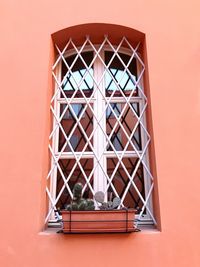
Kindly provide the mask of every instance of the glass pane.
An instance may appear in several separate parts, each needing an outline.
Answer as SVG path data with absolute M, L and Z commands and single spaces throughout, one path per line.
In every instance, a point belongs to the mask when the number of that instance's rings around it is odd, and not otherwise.
M 110 179 L 112 176 L 112 183 L 113 187 L 110 185 L 108 189 L 108 198 L 110 194 L 111 195 L 115 196 L 115 189 L 123 203 L 123 205 L 128 208 L 134 208 L 138 210 L 138 211 L 142 209 L 143 203 L 140 198 L 136 190 L 132 184 L 130 182 L 129 175 L 128 177 L 127 172 L 131 177 L 132 175 L 138 162 L 138 158 L 125 158 L 125 157 L 122 159 L 123 165 L 121 163 L 117 166 L 118 162 L 118 158 L 108 158 L 107 161 L 107 172 Z M 140 164 L 135 175 L 134 174 L 133 180 L 138 190 L 144 199 L 145 193 L 144 183 L 143 168 L 141 164 Z M 127 185 L 129 189 L 126 191 Z
M 111 104 L 107 107 L 106 112 L 106 118 L 115 117 L 116 115 L 118 118 L 121 112 L 121 104 L 119 103 L 109 103 Z
M 71 145 L 75 152 L 87 151 L 91 151 L 91 146 L 93 146 L 93 138 L 90 139 L 90 146 L 87 142 L 87 140 L 90 136 L 92 132 L 93 128 L 93 117 L 92 112 L 90 108 L 84 104 L 72 104 L 68 106 L 68 105 L 64 104 L 60 104 L 60 111 L 62 119 L 61 122 L 62 128 L 59 129 L 59 152 L 64 147 L 63 153 L 64 152 L 72 152 Z M 65 135 L 70 139 L 68 143 L 66 139 Z M 78 118 L 79 120 L 79 125 L 78 122 Z M 92 103 L 91 106 L 92 108 Z
M 90 66 L 93 58 L 93 52 L 83 52 L 85 53 L 81 53 L 82 58 L 78 57 L 75 55 L 65 58 L 66 61 L 68 66 L 66 66 L 65 62 L 62 62 L 62 81 L 63 79 L 62 88 L 66 97 L 70 98 L 73 94 L 75 98 L 83 97 L 83 94 L 87 97 L 91 96 L 93 89 L 93 66 Z M 86 70 L 86 66 L 90 68 Z M 60 97 L 64 97 L 62 93 Z M 77 89 L 77 92 L 74 94 L 74 93 Z
M 115 90 L 114 96 L 118 96 L 119 97 L 123 96 L 123 94 L 128 96 L 134 90 L 133 96 L 137 96 L 137 89 L 135 85 L 136 79 L 137 81 L 137 75 L 136 60 L 134 57 L 131 61 L 129 56 L 125 54 L 119 53 L 118 54 L 120 58 L 120 60 L 116 54 L 113 58 L 114 53 L 112 52 L 109 51 L 105 52 L 105 63 L 108 67 L 108 71 L 107 69 L 105 76 L 106 92 L 106 96 L 109 97 Z
M 82 104 L 71 104 L 69 109 L 66 110 L 66 112 L 64 112 L 63 120 L 64 119 L 72 119 L 74 117 L 75 119 L 75 115 L 78 119 L 84 107 L 84 105 Z M 66 104 L 62 104 L 61 113 L 63 113 L 63 112 L 66 108 L 67 106 Z M 81 116 L 84 117 L 84 114 Z
M 91 173 L 93 169 L 93 159 L 81 159 L 80 162 L 82 169 L 83 167 L 83 172 L 81 169 L 77 164 L 75 168 L 74 167 L 75 163 L 76 165 L 76 160 L 74 159 L 62 159 L 58 161 L 61 168 L 62 174 L 58 169 L 57 181 L 57 185 L 56 198 L 60 194 L 60 198 L 59 199 L 57 204 L 57 208 L 64 209 L 71 201 L 71 197 L 69 191 L 72 192 L 73 188 L 76 183 L 81 183 L 84 187 L 86 184 L 86 186 L 83 192 L 83 197 L 86 198 L 93 198 L 93 195 L 91 189 L 93 186 L 93 175 L 91 175 Z M 64 184 L 63 175 L 66 180 L 67 186 Z M 85 175 L 89 180 L 88 184 L 86 182 Z M 61 191 L 62 189 L 62 191 L 61 195 L 60 193 Z
M 142 149 L 140 124 L 138 124 L 138 120 L 136 116 L 139 116 L 139 103 L 131 103 L 131 107 L 122 103 L 111 103 L 112 111 L 110 107 L 106 109 L 106 132 L 110 140 L 116 151 L 120 151 L 124 150 L 129 151 L 141 150 Z M 109 151 L 113 151 L 112 145 L 108 144 L 107 149 Z M 120 119 L 121 125 L 118 123 L 117 118 L 121 115 Z

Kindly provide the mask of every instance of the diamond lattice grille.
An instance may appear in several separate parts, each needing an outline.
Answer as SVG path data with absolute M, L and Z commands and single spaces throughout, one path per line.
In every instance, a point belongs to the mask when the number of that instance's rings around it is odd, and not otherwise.
M 52 157 L 51 166 L 47 179 L 46 193 L 49 199 L 49 208 L 46 221 L 55 219 L 54 210 L 59 208 L 63 209 L 72 199 L 72 190 L 75 183 L 80 181 L 84 186 L 84 197 L 93 197 L 96 191 L 102 190 L 108 199 L 112 196 L 118 196 L 121 200 L 121 206 L 138 209 L 138 219 L 155 221 L 152 211 L 152 202 L 151 198 L 153 187 L 153 178 L 150 171 L 148 161 L 148 146 L 150 142 L 150 136 L 146 128 L 145 113 L 147 106 L 147 100 L 143 88 L 143 76 L 145 68 L 139 52 L 140 46 L 139 44 L 134 48 L 124 36 L 117 46 L 112 44 L 106 35 L 103 42 L 97 45 L 92 43 L 88 36 L 80 48 L 70 39 L 62 51 L 56 46 L 58 57 L 52 69 L 53 77 L 55 81 L 55 92 L 51 101 L 51 111 L 54 119 L 52 131 L 50 135 L 49 149 Z

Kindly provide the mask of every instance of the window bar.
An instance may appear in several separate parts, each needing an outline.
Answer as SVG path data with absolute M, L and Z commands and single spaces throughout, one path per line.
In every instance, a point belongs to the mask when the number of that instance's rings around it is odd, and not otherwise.
M 148 138 L 148 140 L 142 154 L 137 150 L 125 129 L 120 121 L 121 118 L 123 118 L 122 114 L 123 114 L 125 110 L 124 108 L 120 115 L 120 119 L 116 116 L 115 112 L 113 112 L 114 110 L 110 104 L 113 98 L 114 93 L 114 89 L 109 99 L 107 100 L 103 95 L 103 97 L 107 104 L 104 109 L 106 110 L 109 106 L 112 111 L 116 119 L 115 128 L 116 130 L 116 127 L 120 126 L 128 139 L 127 145 L 130 143 L 135 150 L 136 153 L 139 159 L 138 161 L 141 165 L 141 162 L 149 174 L 150 172 L 144 161 L 144 155 L 146 151 L 146 149 L 150 141 L 149 139 L 150 139 L 149 135 L 144 125 L 143 124 L 143 120 L 142 116 L 144 112 L 146 109 L 147 103 L 145 104 L 141 113 L 138 117 L 132 106 L 129 102 L 130 96 L 128 98 L 123 94 L 123 90 L 120 87 L 120 82 L 118 82 L 117 86 L 125 100 L 125 109 L 128 105 L 132 112 L 134 113 L 137 120 L 136 124 L 137 126 L 141 125 L 146 134 Z M 118 160 L 118 163 L 121 164 L 125 172 L 127 171 L 122 161 L 122 159 L 126 151 L 125 147 L 121 154 L 117 155 L 119 154 L 116 152 L 111 140 L 110 140 L 112 135 L 111 134 L 108 138 L 104 129 L 102 129 L 103 132 L 106 137 L 107 143 L 106 141 L 106 146 L 109 144 L 113 149 L 113 151 L 116 156 Z M 62 119 L 63 114 L 66 112 L 67 108 L 71 109 L 70 105 L 73 100 L 73 98 L 78 89 L 75 88 L 75 91 L 73 95 L 69 101 L 63 93 L 65 99 L 67 103 L 67 105 L 65 109 L 59 118 L 59 119 L 55 116 L 54 112 L 52 111 L 55 119 L 57 120 L 57 125 L 59 126 L 58 130 L 59 129 L 63 132 L 64 130 L 60 124 L 59 120 L 61 121 Z M 90 98 L 85 98 L 85 96 L 84 92 L 80 89 L 81 92 L 85 101 L 86 101 L 85 110 L 89 107 L 98 124 L 102 119 L 101 117 L 98 121 L 95 116 L 94 111 L 90 105 L 90 101 L 94 94 L 95 88 Z M 85 149 L 80 153 L 80 156 L 76 156 L 76 152 L 74 151 L 72 147 L 71 148 L 73 159 L 74 157 L 80 168 L 82 167 L 79 161 L 84 153 Z M 147 204 L 151 194 L 153 187 L 153 182 L 150 190 L 146 199 L 144 203 L 143 196 L 142 199 L 140 195 L 141 194 L 138 194 L 141 200 L 144 204 L 143 207 L 143 212 L 146 206 L 147 210 L 148 210 Z M 143 74 L 144 70 L 143 68 L 143 72 L 140 73 L 140 75 L 135 84 L 144 97 L 141 98 L 146 100 L 146 98 L 144 94 L 141 89 L 139 82 Z M 53 157 L 55 161 L 54 166 L 56 165 L 56 168 L 60 168 L 58 161 L 63 152 L 64 149 L 62 148 L 60 152 L 56 158 Z M 77 120 L 76 113 L 74 117 L 76 121 L 75 126 L 79 126 L 81 129 L 83 135 L 85 134 L 81 124 L 79 118 Z M 86 147 L 88 143 L 91 145 L 89 141 L 94 135 L 96 128 L 95 128 L 91 134 L 88 139 L 87 134 L 85 137 L 87 141 L 85 145 Z M 129 180 L 129 184 L 135 185 L 135 189 L 137 192 L 137 187 L 133 181 L 134 177 L 133 175 L 128 175 Z M 114 56 L 116 55 L 119 59 L 123 65 L 124 65 L 123 60 L 120 60 L 121 59 L 117 53 L 117 51 L 111 44 L 111 48 L 112 48 L 114 52 Z M 86 76 L 87 74 L 91 75 L 91 74 L 88 70 L 87 64 L 85 62 L 84 59 L 81 59 L 84 65 L 85 64 L 86 66 L 86 71 L 84 75 Z M 66 139 L 65 143 L 63 147 L 67 147 L 66 146 L 68 141 L 70 147 L 69 137 L 68 137 L 63 133 L 64 138 Z M 102 61 L 102 59 L 100 55 L 94 47 L 93 49 L 95 53 L 95 57 L 97 58 L 98 57 Z M 107 70 L 108 72 L 108 64 L 107 66 L 102 62 L 104 66 L 105 70 L 101 78 L 102 80 L 104 77 Z M 58 91 L 62 93 L 62 84 L 64 80 L 64 77 L 60 85 L 58 84 Z M 131 45 L 131 49 L 135 54 L 139 61 L 141 61 L 140 57 L 138 55 L 135 51 Z M 101 81 L 101 80 L 97 82 L 92 76 L 93 83 L 100 85 Z M 105 37 L 104 41 L 101 45 L 103 49 L 103 47 L 107 40 L 109 44 L 109 40 Z M 129 72 L 127 63 L 125 66 L 124 72 Z M 73 73 L 71 73 L 72 66 L 71 66 L 69 70 L 66 74 L 65 76 L 67 76 L 70 72 L 73 76 Z M 94 157 L 97 158 L 96 154 L 92 146 L 91 146 L 91 150 L 94 154 Z M 86 178 L 85 177 L 86 182 L 86 186 L 90 184 L 90 180 Z M 66 51 L 62 51 L 62 53 L 59 57 L 63 60 L 63 56 L 65 52 Z M 107 174 L 106 173 L 107 180 L 110 180 L 111 187 L 113 187 L 112 182 L 109 178 Z M 80 50 L 79 49 L 77 56 L 77 57 L 81 58 Z M 98 158 L 101 158 L 104 154 L 106 147 L 104 147 L 102 155 Z M 66 180 L 64 177 L 64 184 L 66 182 L 65 181 L 69 181 L 70 177 Z M 89 40 L 90 43 L 92 43 L 91 42 L 87 36 L 85 43 Z M 136 126 L 134 131 L 132 131 L 131 136 L 135 133 L 136 128 Z M 117 82 L 113 79 L 113 75 L 109 73 L 114 82 Z M 53 74 L 56 82 L 57 84 L 57 80 L 54 73 Z M 80 83 L 85 82 L 83 77 Z M 118 50 L 119 49 L 121 48 L 122 40 L 120 46 L 118 46 Z M 57 59 L 56 63 L 55 64 L 55 68 L 59 60 Z M 123 41 L 125 39 L 127 42 L 127 39 L 123 37 Z M 104 110 L 102 116 L 104 116 L 105 112 Z M 84 174 L 85 174 L 84 169 L 82 169 L 83 173 Z M 49 196 L 49 192 L 47 188 L 47 193 Z M 150 174 L 151 179 L 153 179 L 152 175 Z M 138 168 L 137 168 L 135 172 L 135 174 L 138 170 Z M 139 62 L 143 65 L 144 66 L 143 62 Z M 75 45 L 75 50 L 77 50 L 76 46 Z M 110 65 L 112 61 L 113 60 L 110 60 Z M 82 116 L 85 111 L 80 115 Z M 62 170 L 61 173 L 60 171 L 62 179 Z M 151 212 L 150 213 L 150 214 L 153 219 Z M 96 168 L 93 168 L 93 172 L 94 170 Z M 76 81 L 74 77 L 72 78 L 75 80 Z M 129 185 L 128 189 L 131 186 Z M 100 52 L 100 48 L 98 51 Z M 73 111 L 72 109 L 72 113 L 74 113 Z M 94 167 L 97 167 L 98 163 L 97 165 Z M 65 189 L 65 185 L 63 185 L 64 187 Z M 102 94 L 101 90 L 100 93 Z M 128 61 L 131 62 L 131 60 Z M 98 86 L 95 87 L 98 88 Z M 52 153 L 54 153 L 53 150 Z M 75 59 L 74 62 L 76 61 Z M 52 135 L 53 136 L 54 132 Z M 70 189 L 69 192 L 70 194 Z M 57 201 L 55 204 L 56 205 Z

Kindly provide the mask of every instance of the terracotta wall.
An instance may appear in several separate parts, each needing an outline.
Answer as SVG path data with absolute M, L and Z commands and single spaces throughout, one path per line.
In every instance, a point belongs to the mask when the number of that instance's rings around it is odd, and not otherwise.
M 124 266 L 175 267 L 200 266 L 199 242 L 200 230 L 199 224 L 200 218 L 199 212 L 200 196 L 199 192 L 200 180 L 199 158 L 200 114 L 200 20 L 199 15 L 200 3 L 196 0 L 189 1 L 127 0 L 122 2 L 112 1 L 68 1 L 64 0 L 54 1 L 39 0 L 31 1 L 13 1 L 9 0 L 0 2 L 0 37 L 1 41 L 0 58 L 1 65 L 0 116 L 1 128 L 0 135 L 1 165 L 0 208 L 1 214 L 0 267 L 25 267 L 46 266 L 50 267 L 67 266 L 73 267 L 108 266 Z M 54 56 L 51 35 L 59 30 L 80 24 L 105 23 L 116 24 L 136 29 L 146 34 L 152 122 L 156 163 L 157 183 L 158 190 L 162 231 L 146 230 L 136 234 L 124 235 L 60 235 L 43 230 L 46 203 L 45 194 L 46 175 L 49 167 L 48 142 L 51 121 L 49 107 L 52 84 L 50 68 Z

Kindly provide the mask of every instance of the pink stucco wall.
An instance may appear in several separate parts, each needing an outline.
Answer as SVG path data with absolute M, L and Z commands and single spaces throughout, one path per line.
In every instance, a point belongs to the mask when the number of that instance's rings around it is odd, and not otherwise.
M 0 267 L 25 267 L 46 266 L 50 267 L 67 266 L 73 267 L 82 266 L 126 266 L 173 267 L 200 266 L 199 242 L 200 232 L 199 222 L 200 186 L 199 150 L 200 122 L 200 22 L 199 14 L 200 4 L 197 0 L 187 1 L 144 1 L 126 0 L 121 2 L 111 1 L 40 1 L 13 1 L 9 0 L 0 2 L 0 37 L 1 41 L 0 60 L 1 89 L 0 93 L 1 153 L 0 166 L 0 208 L 1 214 Z M 153 126 L 157 181 L 162 231 L 146 230 L 136 234 L 124 235 L 60 235 L 43 231 L 46 204 L 45 187 L 49 158 L 47 146 L 50 127 L 50 115 L 49 106 L 52 85 L 50 68 L 53 60 L 52 34 L 62 29 L 85 23 L 106 23 L 122 25 L 144 32 L 146 37 L 151 104 L 152 128 Z

